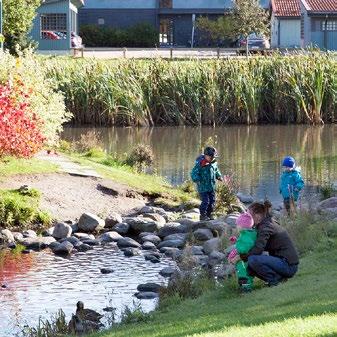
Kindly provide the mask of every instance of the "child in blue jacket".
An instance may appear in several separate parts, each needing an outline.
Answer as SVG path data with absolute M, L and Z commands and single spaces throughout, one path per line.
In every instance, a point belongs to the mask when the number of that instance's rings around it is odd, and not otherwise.
M 299 170 L 296 169 L 296 163 L 293 157 L 288 156 L 283 159 L 282 165 L 284 169 L 280 179 L 280 185 L 279 189 L 284 201 L 284 206 L 290 216 L 291 210 L 291 206 L 294 206 L 297 201 L 299 197 L 300 192 L 304 186 L 304 182 Z

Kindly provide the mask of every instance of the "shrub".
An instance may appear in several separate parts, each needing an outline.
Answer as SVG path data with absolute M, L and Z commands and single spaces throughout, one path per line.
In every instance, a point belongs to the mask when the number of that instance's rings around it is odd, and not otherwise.
M 192 180 L 187 180 L 183 182 L 179 187 L 183 192 L 188 193 L 195 193 L 196 191 L 196 187 Z
M 15 81 L 14 84 L 7 83 L 6 85 L 0 85 L 0 157 L 8 155 L 19 157 L 31 157 L 41 149 L 45 139 L 41 132 L 41 129 L 43 124 L 40 118 L 33 113 L 29 105 L 29 95 L 25 90 L 23 83 L 19 81 Z
M 101 141 L 100 136 L 96 131 L 92 130 L 84 134 L 81 134 L 80 139 L 75 145 L 76 149 L 81 152 L 86 152 L 95 149 L 100 149 L 100 147 Z
M 122 29 L 105 26 L 101 27 L 94 25 L 85 25 L 81 27 L 80 32 L 84 44 L 89 47 L 155 47 L 158 42 L 158 32 L 155 27 L 148 23 L 144 22 L 145 23 L 140 23 L 126 29 Z
M 216 192 L 217 197 L 216 208 L 215 206 L 215 211 L 219 213 L 225 213 L 230 212 L 235 210 L 235 204 L 239 203 L 238 202 L 238 199 L 236 195 L 238 190 L 238 186 L 233 176 L 224 176 L 224 180 L 223 183 L 218 184 Z
M 128 156 L 125 161 L 126 164 L 130 166 L 135 167 L 138 172 L 141 172 L 145 170 L 145 168 L 149 167 L 153 164 L 154 160 L 154 156 L 152 148 L 150 146 L 142 144 L 138 144 L 131 152 Z
M 319 191 L 321 195 L 321 199 L 324 200 L 332 197 L 336 195 L 336 189 L 335 189 L 333 184 L 331 183 L 326 183 L 321 186 L 320 185 Z
M 127 306 L 124 309 L 121 314 L 121 324 L 126 324 L 144 322 L 148 321 L 151 317 L 151 315 L 144 312 L 140 304 L 141 303 L 136 303 L 134 302 L 132 307 L 131 308 Z

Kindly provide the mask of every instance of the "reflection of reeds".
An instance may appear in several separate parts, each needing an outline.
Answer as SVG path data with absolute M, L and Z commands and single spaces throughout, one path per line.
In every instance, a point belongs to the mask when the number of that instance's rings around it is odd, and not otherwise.
M 221 125 L 225 123 L 237 123 L 252 124 L 262 122 L 270 122 L 283 123 L 288 122 L 317 124 L 334 120 L 334 114 L 337 107 L 337 65 L 335 60 L 328 55 L 312 54 L 305 56 L 282 56 L 276 55 L 266 58 L 215 60 L 195 61 L 197 60 L 168 62 L 161 60 L 116 60 L 112 61 L 48 59 L 44 61 L 48 74 L 55 82 L 57 87 L 65 94 L 67 107 L 74 115 L 74 122 L 80 124 L 89 123 L 99 125 L 142 125 L 146 126 L 157 125 Z

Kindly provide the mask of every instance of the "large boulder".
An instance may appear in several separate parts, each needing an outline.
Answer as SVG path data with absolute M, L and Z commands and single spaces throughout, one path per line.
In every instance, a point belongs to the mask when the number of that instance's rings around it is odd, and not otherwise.
M 195 239 L 198 241 L 205 241 L 209 240 L 213 238 L 213 234 L 211 230 L 207 228 L 203 228 L 196 230 L 193 234 Z
M 126 248 L 128 247 L 139 248 L 142 246 L 139 243 L 131 238 L 127 237 L 125 237 L 120 239 L 119 239 L 117 243 L 120 248 Z
M 140 209 L 139 214 L 145 214 L 156 213 L 162 215 L 166 220 L 167 215 L 166 211 L 162 208 L 153 206 L 145 206 Z
M 70 237 L 72 233 L 72 229 L 71 226 L 65 223 L 56 223 L 54 227 L 54 229 L 52 235 L 57 240 L 65 238 Z
M 166 219 L 161 215 L 157 213 L 146 213 L 142 215 L 144 219 L 145 218 L 148 218 L 154 221 L 161 227 L 166 224 Z
M 172 240 L 181 240 L 186 241 L 187 239 L 187 233 L 175 233 L 177 234 L 172 234 L 165 237 L 164 238 L 163 240 L 165 241 Z
M 21 242 L 23 239 L 23 234 L 19 232 L 12 232 L 13 238 L 14 236 L 15 241 Z
M 23 234 L 22 232 L 24 238 L 36 238 L 37 236 L 36 232 L 32 230 L 25 230 L 24 232 L 23 230 Z
M 176 240 L 170 240 L 162 241 L 158 246 L 159 249 L 165 247 L 179 248 L 183 248 L 185 244 L 185 241 L 183 240 L 178 239 Z
M 188 227 L 179 223 L 175 222 L 170 222 L 172 223 L 168 223 L 163 227 L 159 230 L 158 235 L 160 237 L 165 237 L 172 234 L 183 233 L 187 233 L 188 231 Z
M 129 224 L 133 231 L 138 232 L 136 233 L 145 232 L 154 232 L 158 230 L 161 226 L 155 221 L 149 218 L 139 217 L 135 217 L 137 218 L 125 218 L 124 221 L 125 223 Z
M 2 230 L 1 229 L 0 236 L 0 243 L 1 245 L 1 241 L 6 244 L 15 242 L 15 240 L 14 236 L 10 230 L 6 229 Z
M 137 286 L 137 290 L 140 292 L 159 292 L 162 287 L 160 284 L 154 283 L 148 282 L 150 283 L 140 284 Z
M 120 223 L 116 224 L 113 228 L 113 230 L 119 234 L 123 235 L 127 234 L 130 228 L 130 225 L 126 223 Z
M 23 238 L 21 242 L 20 243 L 25 246 L 28 250 L 30 249 L 35 250 L 39 250 L 44 249 L 48 247 L 54 242 L 57 241 L 52 237 L 26 237 L 28 238 Z
M 53 253 L 57 255 L 67 255 L 71 254 L 71 253 L 74 248 L 74 247 L 69 241 L 65 241 L 61 243 L 56 244 L 58 245 L 53 245 L 51 249 L 52 249 Z
M 156 245 L 154 243 L 147 241 L 143 243 L 141 247 L 142 247 L 143 250 L 154 250 L 156 249 Z
M 122 217 L 121 215 L 115 212 L 113 212 L 109 214 L 109 215 L 105 220 L 105 228 L 113 228 L 115 225 L 123 222 Z
M 104 243 L 111 242 L 117 242 L 124 237 L 121 236 L 121 235 L 114 231 L 109 231 L 111 232 L 107 232 L 98 237 L 99 240 Z
M 138 292 L 133 295 L 136 297 L 136 298 L 141 300 L 142 299 L 151 299 L 158 298 L 159 296 L 159 294 L 155 292 L 147 292 L 143 291 L 145 292 Z
M 147 234 L 149 235 L 141 236 L 140 239 L 142 242 L 150 242 L 156 245 L 157 245 L 161 242 L 161 238 L 160 240 L 159 236 L 152 234 Z
M 209 254 L 208 259 L 208 263 L 210 266 L 214 266 L 222 263 L 226 261 L 226 255 L 218 251 L 213 251 Z
M 320 202 L 318 205 L 317 209 L 320 211 L 326 209 L 337 208 L 337 197 L 332 197 L 330 198 L 329 198 Z
M 172 267 L 166 267 L 162 269 L 159 273 L 161 276 L 165 277 L 169 277 L 175 273 L 176 269 Z
M 203 247 L 202 246 L 198 246 L 194 245 L 196 246 L 192 246 L 190 249 L 191 254 L 194 255 L 204 255 Z
M 214 251 L 219 251 L 219 250 L 221 246 L 221 242 L 219 238 L 214 238 L 209 240 L 208 240 L 204 242 L 203 247 L 203 251 L 204 249 L 205 254 L 209 255 L 210 254 Z
M 95 239 L 95 236 L 94 235 L 80 232 L 76 232 L 78 233 L 74 233 L 74 236 L 77 238 L 82 241 L 85 240 L 91 239 Z
M 172 247 L 163 247 L 159 250 L 163 253 L 168 257 L 169 257 L 173 259 L 177 259 L 182 255 L 182 251 L 180 249 Z
M 245 204 L 249 204 L 254 202 L 254 198 L 250 195 L 248 195 L 240 192 L 236 194 L 238 195 L 237 196 L 241 202 Z
M 89 213 L 83 213 L 80 218 L 78 224 L 79 230 L 83 231 L 87 233 L 98 231 L 102 230 L 105 226 L 105 221 L 99 217 L 93 214 L 88 212 Z

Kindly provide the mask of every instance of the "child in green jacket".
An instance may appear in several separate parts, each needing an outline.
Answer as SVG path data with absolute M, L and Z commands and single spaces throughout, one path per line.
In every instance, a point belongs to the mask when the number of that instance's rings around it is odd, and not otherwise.
M 232 237 L 231 239 L 236 241 L 235 243 L 235 247 L 230 253 L 228 257 L 228 262 L 235 264 L 236 271 L 238 279 L 239 286 L 242 291 L 250 291 L 253 286 L 253 277 L 248 274 L 247 269 L 247 262 L 242 261 L 240 258 L 240 254 L 246 254 L 254 247 L 257 236 L 257 230 L 253 229 L 254 223 L 252 216 L 248 213 L 243 213 L 236 219 L 236 224 L 240 233 L 237 239 Z

